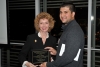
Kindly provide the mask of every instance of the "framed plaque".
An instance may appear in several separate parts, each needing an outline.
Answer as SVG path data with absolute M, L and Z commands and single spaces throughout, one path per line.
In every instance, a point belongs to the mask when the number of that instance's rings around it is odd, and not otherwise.
M 44 49 L 34 49 L 36 50 L 32 50 L 32 62 L 34 65 L 38 65 L 44 62 L 50 62 L 51 60 L 51 56 L 49 51 Z

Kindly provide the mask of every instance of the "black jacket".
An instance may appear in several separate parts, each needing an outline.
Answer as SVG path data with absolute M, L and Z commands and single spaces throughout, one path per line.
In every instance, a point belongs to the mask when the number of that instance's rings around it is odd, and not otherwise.
M 52 48 L 56 49 L 56 38 L 52 36 L 49 34 L 49 36 L 46 40 L 45 44 L 43 46 L 42 38 L 39 37 L 37 33 L 35 34 L 29 35 L 27 36 L 27 40 L 22 49 L 19 55 L 19 60 L 21 63 L 22 65 L 24 61 L 27 61 L 32 62 L 32 56 L 30 55 L 32 55 L 31 51 L 34 49 L 44 49 L 46 47 L 54 47 Z

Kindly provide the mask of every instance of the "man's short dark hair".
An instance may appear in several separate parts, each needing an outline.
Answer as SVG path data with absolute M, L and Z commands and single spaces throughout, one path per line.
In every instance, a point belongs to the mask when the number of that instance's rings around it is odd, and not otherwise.
M 60 9 L 62 7 L 67 7 L 65 6 L 70 7 L 68 8 L 72 11 L 70 12 L 75 12 L 76 11 L 75 6 L 72 2 L 63 2 L 61 6 L 60 5 Z

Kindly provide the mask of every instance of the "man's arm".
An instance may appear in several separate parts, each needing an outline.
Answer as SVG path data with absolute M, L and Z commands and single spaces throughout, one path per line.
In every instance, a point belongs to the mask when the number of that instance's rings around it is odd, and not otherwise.
M 65 36 L 66 38 L 65 37 L 65 42 L 60 43 L 60 45 L 65 45 L 65 49 L 63 53 L 61 54 L 59 53 L 61 53 L 61 48 L 63 47 L 61 47 L 57 50 L 60 50 L 60 52 L 57 52 L 58 53 L 57 56 L 56 60 L 53 62 L 49 62 L 47 63 L 47 67 L 62 67 L 66 65 L 68 65 L 68 64 L 73 62 L 79 50 L 81 45 L 82 45 L 83 42 L 82 41 L 84 36 L 77 30 L 76 32 L 75 30 L 74 34 L 72 30 L 72 32 L 68 31 L 70 33 Z M 80 53 L 81 53 L 81 52 L 80 51 Z M 80 55 L 79 54 L 79 56 L 80 56 Z

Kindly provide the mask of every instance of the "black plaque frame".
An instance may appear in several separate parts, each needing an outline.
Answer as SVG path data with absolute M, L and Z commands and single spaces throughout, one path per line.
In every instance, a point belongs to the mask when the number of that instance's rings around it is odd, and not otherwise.
M 49 51 L 44 49 L 34 49 L 36 50 L 32 50 L 32 62 L 34 65 L 38 65 L 44 62 L 50 62 L 51 60 L 51 56 Z

